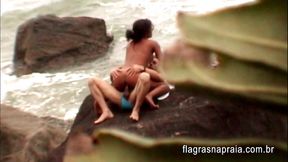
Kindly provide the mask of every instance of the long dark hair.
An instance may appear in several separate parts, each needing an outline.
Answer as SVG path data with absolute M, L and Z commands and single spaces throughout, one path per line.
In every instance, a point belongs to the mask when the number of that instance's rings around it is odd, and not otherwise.
M 149 34 L 151 34 L 153 27 L 152 22 L 148 19 L 138 19 L 133 23 L 133 27 L 131 31 L 131 29 L 128 29 L 126 32 L 126 37 L 128 41 L 131 40 L 133 40 L 133 42 L 139 42 L 141 39 L 146 38 L 152 36 Z

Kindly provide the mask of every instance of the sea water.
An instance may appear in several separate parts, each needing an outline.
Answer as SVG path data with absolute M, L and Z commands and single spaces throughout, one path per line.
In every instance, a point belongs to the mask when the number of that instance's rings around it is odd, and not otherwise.
M 62 119 L 73 119 L 85 97 L 89 94 L 89 90 L 87 86 L 87 80 L 89 77 L 98 76 L 108 81 L 110 68 L 123 64 L 125 53 L 126 40 L 124 34 L 127 28 L 131 28 L 131 24 L 137 19 L 142 18 L 147 18 L 151 19 L 154 25 L 153 38 L 158 41 L 163 49 L 179 36 L 175 19 L 178 11 L 186 11 L 198 14 L 201 14 L 229 6 L 232 6 L 253 1 L 251 0 L 157 0 L 20 0 L 1 0 L 1 103 L 12 106 L 39 116 L 50 116 Z M 114 39 L 107 54 L 103 57 L 92 62 L 84 64 L 80 66 L 67 69 L 63 69 L 56 73 L 34 73 L 18 77 L 12 74 L 13 68 L 12 63 L 15 39 L 18 26 L 31 18 L 48 14 L 53 14 L 59 16 L 86 16 L 102 18 L 106 21 L 107 31 L 113 34 Z

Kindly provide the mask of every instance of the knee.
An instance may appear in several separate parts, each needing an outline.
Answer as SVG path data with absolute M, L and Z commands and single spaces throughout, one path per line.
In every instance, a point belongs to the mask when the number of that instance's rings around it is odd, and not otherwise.
M 88 86 L 89 86 L 93 85 L 93 81 L 94 83 L 93 78 L 89 78 L 88 81 Z
M 149 83 L 150 81 L 150 75 L 147 73 L 144 72 L 139 75 L 139 80 L 143 83 Z
M 97 83 L 99 79 L 97 78 L 89 78 L 88 81 L 88 86 L 97 85 Z

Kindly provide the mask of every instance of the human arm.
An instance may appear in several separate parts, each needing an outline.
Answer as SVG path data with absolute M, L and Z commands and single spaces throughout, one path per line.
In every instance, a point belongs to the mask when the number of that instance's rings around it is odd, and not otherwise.
M 119 76 L 119 72 L 122 67 L 115 67 L 117 68 L 113 68 L 110 72 L 110 79 L 112 83 L 113 81 L 113 80 Z
M 154 57 L 150 64 L 149 63 L 148 67 L 156 71 L 159 71 L 157 70 L 160 62 L 158 61 L 160 60 Z
M 154 54 L 155 52 L 155 57 L 159 60 L 161 60 L 162 56 L 162 54 L 160 46 L 158 42 L 154 41 L 152 41 L 152 43 L 153 49 L 152 47 Z

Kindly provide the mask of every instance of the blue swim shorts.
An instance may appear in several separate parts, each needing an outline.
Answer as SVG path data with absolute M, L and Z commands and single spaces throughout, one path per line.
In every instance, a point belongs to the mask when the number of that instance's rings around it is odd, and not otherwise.
M 124 110 L 129 110 L 133 108 L 133 105 L 123 96 L 121 96 L 121 108 Z

